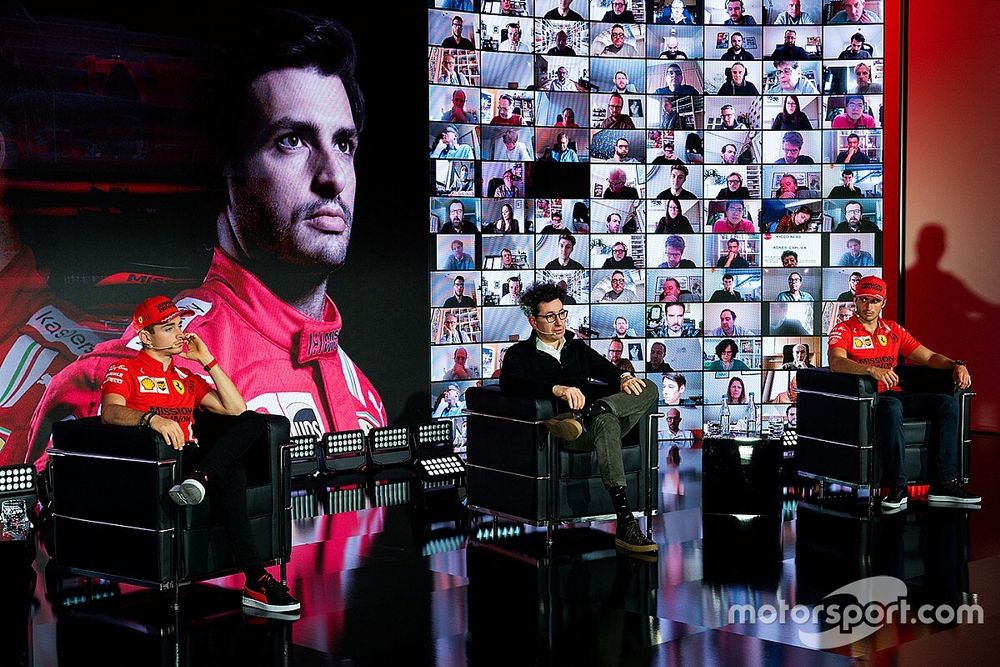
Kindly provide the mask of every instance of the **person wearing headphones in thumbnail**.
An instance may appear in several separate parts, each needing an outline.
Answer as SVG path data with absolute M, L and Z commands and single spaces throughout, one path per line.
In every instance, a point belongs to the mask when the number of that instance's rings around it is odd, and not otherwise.
M 218 242 L 203 283 L 176 296 L 178 307 L 197 313 L 184 323 L 186 333 L 195 334 L 219 357 L 251 410 L 297 419 L 302 427 L 317 433 L 388 426 L 386 411 L 378 392 L 340 345 L 345 322 L 328 293 L 332 273 L 345 264 L 353 226 L 369 222 L 353 216 L 357 183 L 354 159 L 365 118 L 363 98 L 355 74 L 356 56 L 352 34 L 336 21 L 274 9 L 262 12 L 247 12 L 226 36 L 230 46 L 219 53 L 225 58 L 207 115 L 215 123 L 226 188 L 215 220 Z M 139 331 L 129 326 L 120 338 L 99 344 L 51 380 L 33 418 L 30 463 L 43 454 L 55 421 L 98 413 L 101 382 L 109 363 L 140 347 Z
M 143 301 L 134 311 L 133 326 L 138 333 L 141 350 L 133 356 L 116 360 L 108 368 L 101 386 L 101 421 L 106 424 L 147 428 L 161 435 L 169 446 L 180 451 L 195 440 L 193 422 L 195 409 L 237 417 L 224 434 L 213 443 L 193 467 L 183 471 L 185 480 L 169 489 L 169 496 L 178 505 L 198 505 L 209 492 L 216 498 L 230 548 L 246 579 L 242 599 L 242 606 L 272 612 L 297 612 L 301 606 L 284 585 L 273 578 L 264 568 L 255 547 L 246 504 L 246 475 L 240 461 L 251 445 L 267 428 L 261 414 L 249 409 L 239 391 L 200 335 L 182 331 L 181 317 L 195 317 L 195 310 L 180 309 L 168 297 L 156 296 Z M 172 361 L 175 355 L 197 363 L 212 380 L 215 389 L 197 373 L 177 368 Z

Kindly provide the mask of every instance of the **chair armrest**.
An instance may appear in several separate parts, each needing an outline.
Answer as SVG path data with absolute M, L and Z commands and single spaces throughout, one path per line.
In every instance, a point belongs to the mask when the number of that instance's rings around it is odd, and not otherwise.
M 502 393 L 498 385 L 490 385 L 483 387 L 471 387 L 466 392 L 466 404 L 468 411 L 529 421 L 539 421 L 547 419 L 568 408 L 565 404 L 554 397 L 550 399 L 537 399 Z M 618 389 L 602 383 L 590 382 L 583 390 L 589 403 L 616 392 Z
M 98 416 L 57 422 L 52 425 L 53 449 L 76 453 L 151 461 L 171 461 L 178 459 L 178 452 L 169 447 L 160 434 L 151 429 L 134 426 L 120 426 L 104 424 Z
M 938 393 L 957 396 L 963 393 L 968 393 L 970 389 L 960 389 L 954 384 L 952 371 L 945 369 L 936 369 L 915 365 L 898 365 L 895 370 L 900 379 L 900 387 L 906 391 L 920 393 Z
M 473 412 L 528 421 L 538 421 L 550 418 L 556 413 L 556 399 L 537 399 L 506 394 L 502 394 L 498 385 L 489 385 L 484 387 L 470 387 L 465 394 L 467 409 Z
M 815 368 L 813 369 L 800 369 L 796 371 L 796 378 L 798 391 L 825 393 L 856 398 L 869 398 L 877 396 L 875 381 L 871 377 L 840 373 L 836 373 L 827 368 Z

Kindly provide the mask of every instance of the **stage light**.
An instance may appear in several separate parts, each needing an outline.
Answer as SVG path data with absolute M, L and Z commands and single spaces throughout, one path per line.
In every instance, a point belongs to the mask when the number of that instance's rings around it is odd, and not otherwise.
M 359 471 L 366 464 L 365 445 L 365 433 L 361 430 L 352 430 L 324 434 L 321 442 L 324 461 L 327 472 Z
M 369 435 L 370 455 L 372 462 L 379 466 L 395 466 L 410 462 L 412 458 L 412 453 L 410 445 L 410 432 L 406 426 L 398 427 L 385 427 L 373 429 Z
M 292 445 L 291 454 L 291 476 L 295 478 L 315 475 L 319 474 L 319 459 L 318 448 L 319 438 L 315 435 L 300 435 L 289 438 Z
M 443 420 L 417 426 L 417 470 L 425 491 L 451 487 L 466 475 L 466 469 L 464 461 L 454 453 L 452 442 L 452 421 Z
M 37 497 L 35 469 L 32 465 L 24 464 L 20 465 L 7 466 L 0 468 L 0 496 L 5 498 L 16 497 L 33 498 Z

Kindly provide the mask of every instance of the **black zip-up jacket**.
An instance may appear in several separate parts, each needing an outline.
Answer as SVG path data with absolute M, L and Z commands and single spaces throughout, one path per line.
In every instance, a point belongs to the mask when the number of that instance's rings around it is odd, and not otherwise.
M 616 389 L 620 386 L 621 370 L 581 340 L 575 339 L 572 332 L 566 332 L 566 341 L 561 353 L 561 363 L 551 356 L 538 350 L 536 346 L 537 337 L 534 331 L 529 338 L 508 348 L 500 374 L 500 385 L 502 393 L 537 398 L 553 398 L 552 389 L 555 385 L 572 386 L 585 390 L 589 379 L 598 380 Z

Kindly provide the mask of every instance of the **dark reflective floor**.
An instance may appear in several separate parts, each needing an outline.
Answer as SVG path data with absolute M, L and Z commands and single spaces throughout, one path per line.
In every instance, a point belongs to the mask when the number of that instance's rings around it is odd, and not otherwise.
M 680 465 L 669 465 L 661 451 L 661 514 L 654 519 L 654 536 L 662 548 L 652 563 L 617 554 L 608 524 L 560 528 L 552 551 L 546 551 L 543 531 L 466 515 L 455 489 L 422 490 L 416 481 L 389 474 L 375 481 L 349 477 L 302 486 L 296 493 L 290 585 L 305 607 L 301 619 L 293 623 L 244 616 L 239 610 L 239 577 L 186 588 L 179 617 L 170 612 L 165 598 L 133 587 L 46 575 L 47 556 L 41 548 L 23 577 L 9 576 L 0 590 L 0 665 L 201 665 L 377 665 L 554 664 L 559 665 L 834 664 L 993 664 L 1000 594 L 1000 529 L 1000 439 L 977 438 L 973 444 L 974 487 L 986 496 L 982 511 L 931 510 L 918 501 L 898 516 L 858 517 L 833 501 L 820 508 L 811 498 L 777 498 L 773 511 L 739 513 L 709 497 L 703 517 L 703 491 L 718 488 L 703 482 L 703 451 L 681 450 Z M 981 605 L 983 624 L 892 623 L 846 646 L 813 651 L 809 637 L 831 629 L 822 623 L 748 623 L 729 615 L 739 605 L 816 608 L 834 589 L 877 574 L 904 580 L 910 605 Z M 17 550 L 0 550 L 6 572 L 17 572 Z M 28 625 L 15 602 L 25 595 L 31 599 Z

